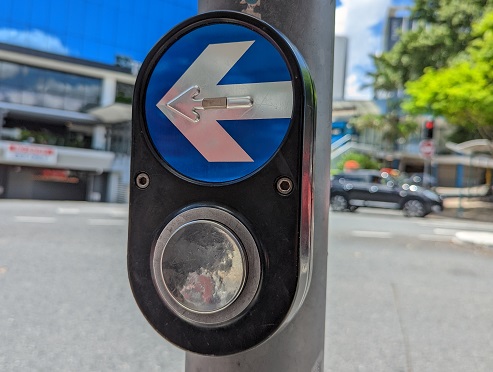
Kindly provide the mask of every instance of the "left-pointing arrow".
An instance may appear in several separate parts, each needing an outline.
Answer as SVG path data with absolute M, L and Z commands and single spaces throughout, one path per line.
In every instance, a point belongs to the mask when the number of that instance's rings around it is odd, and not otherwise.
M 200 93 L 200 89 L 197 85 L 188 89 L 166 104 L 168 108 L 175 111 L 187 119 L 195 123 L 200 120 L 200 116 L 199 111 L 202 110 L 236 109 L 240 108 L 243 109 L 252 107 L 253 103 L 253 99 L 249 96 L 245 97 L 219 97 L 198 99 L 196 98 Z
M 254 161 L 245 151 L 226 131 L 216 120 L 226 120 L 265 119 L 272 118 L 290 118 L 292 109 L 292 82 L 288 81 L 248 84 L 218 85 L 219 82 L 251 46 L 253 41 L 218 44 L 210 44 L 198 57 L 181 77 L 156 105 L 200 153 L 208 162 L 250 162 Z

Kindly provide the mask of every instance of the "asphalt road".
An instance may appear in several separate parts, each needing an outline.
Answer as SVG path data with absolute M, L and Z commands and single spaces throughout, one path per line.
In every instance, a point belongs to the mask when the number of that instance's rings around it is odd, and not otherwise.
M 493 371 L 492 337 L 493 321 L 493 252 L 485 248 L 460 244 L 454 238 L 456 232 L 464 230 L 493 231 L 493 224 L 460 221 L 430 216 L 424 219 L 405 219 L 400 213 L 361 209 L 356 213 L 331 213 L 330 230 L 325 366 L 326 371 Z M 90 203 L 13 201 L 0 200 L 0 371 L 179 371 L 184 369 L 184 353 L 164 341 L 147 323 L 136 306 L 129 289 L 126 270 L 126 206 Z
M 165 342 L 147 323 L 134 302 L 128 283 L 126 268 L 127 215 L 126 206 L 83 203 L 16 202 L 1 200 L 0 205 L 0 289 L 0 371 L 179 371 L 184 362 L 184 354 Z
M 398 212 L 384 212 L 366 209 L 354 214 L 347 213 L 331 215 L 328 273 L 328 289 L 325 363 L 327 371 L 493 371 L 493 356 L 491 352 L 493 344 L 493 251 L 482 247 L 459 244 L 455 238 L 456 232 L 466 230 L 493 232 L 493 224 L 444 219 L 430 216 L 424 219 L 406 219 Z

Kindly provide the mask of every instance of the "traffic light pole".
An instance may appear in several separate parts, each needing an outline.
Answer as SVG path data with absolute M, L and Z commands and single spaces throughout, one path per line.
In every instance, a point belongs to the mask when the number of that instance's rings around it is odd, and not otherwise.
M 303 0 L 259 0 L 255 3 L 251 0 L 199 0 L 199 12 L 222 10 L 242 11 L 260 18 L 275 27 L 289 38 L 297 47 L 307 62 L 316 85 L 317 101 L 317 122 L 315 134 L 314 173 L 314 233 L 313 271 L 310 289 L 302 307 L 292 321 L 280 332 L 262 344 L 248 351 L 223 357 L 212 357 L 186 352 L 186 372 L 267 371 L 323 371 L 325 330 L 328 229 L 329 188 L 328 183 L 330 175 L 329 162 L 331 123 L 332 79 L 334 32 L 335 1 Z

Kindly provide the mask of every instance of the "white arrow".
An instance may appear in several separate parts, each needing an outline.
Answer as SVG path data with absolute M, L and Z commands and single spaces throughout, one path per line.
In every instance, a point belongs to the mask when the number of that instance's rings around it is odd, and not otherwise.
M 292 113 L 293 98 L 291 81 L 246 84 L 222 85 L 217 85 L 221 80 L 251 46 L 254 41 L 239 42 L 218 44 L 210 44 L 199 56 L 158 103 L 157 106 L 202 155 L 208 162 L 253 162 L 253 160 L 244 150 L 224 129 L 216 120 L 236 120 L 257 119 L 290 118 Z M 259 68 L 262 68 L 262 61 L 258 60 Z
M 221 97 L 196 99 L 196 97 L 200 94 L 200 89 L 197 85 L 190 88 L 167 103 L 166 106 L 185 118 L 195 123 L 200 120 L 199 110 L 220 109 L 249 108 L 253 106 L 253 100 L 250 96 L 244 97 Z

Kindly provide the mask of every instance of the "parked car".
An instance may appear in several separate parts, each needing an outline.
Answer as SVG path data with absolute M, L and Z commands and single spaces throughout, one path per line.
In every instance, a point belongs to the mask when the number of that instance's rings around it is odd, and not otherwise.
M 388 172 L 383 172 L 375 170 L 358 170 L 356 171 L 337 174 L 331 178 L 330 193 L 331 208 L 335 211 L 354 211 L 359 207 L 370 207 L 394 209 L 398 209 L 402 210 L 405 216 L 414 217 L 423 217 L 432 212 L 439 212 L 443 210 L 443 201 L 441 197 L 433 191 L 392 177 Z
M 414 173 L 407 179 L 407 183 L 425 187 L 436 187 L 437 185 L 437 180 L 435 177 L 425 173 Z

